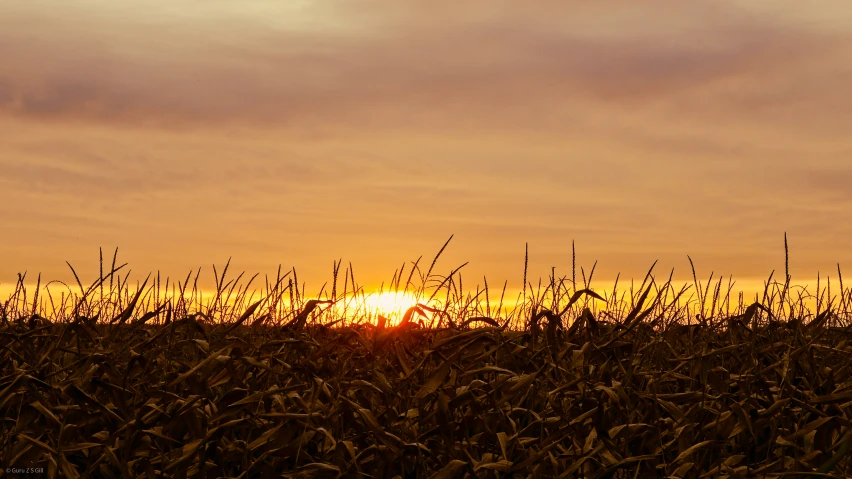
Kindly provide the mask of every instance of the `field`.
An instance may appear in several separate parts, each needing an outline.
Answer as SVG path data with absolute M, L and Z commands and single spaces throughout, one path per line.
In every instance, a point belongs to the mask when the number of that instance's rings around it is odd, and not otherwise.
M 721 287 L 696 284 L 691 295 L 656 282 L 650 270 L 639 288 L 624 293 L 592 291 L 586 279 L 552 277 L 545 289 L 528 290 L 510 313 L 485 290 L 463 295 L 457 270 L 445 277 L 421 272 L 415 263 L 406 282 L 400 269 L 390 287 L 408 290 L 415 270 L 422 284 L 415 292 L 421 302 L 396 319 L 333 307 L 364 295 L 347 269 L 342 292 L 336 263 L 331 290 L 307 301 L 293 273 L 268 280 L 259 299 L 252 298 L 249 287 L 216 272 L 217 294 L 203 304 L 189 280 L 160 289 L 159 279 L 131 287 L 113 262 L 111 270 L 86 289 L 80 282 L 58 297 L 28 297 L 23 279 L 0 313 L 0 464 L 5 468 L 40 468 L 46 477 L 273 477 L 474 478 L 583 477 L 645 478 L 848 477 L 852 474 L 852 400 L 850 294 L 841 285 L 839 299 L 817 288 L 816 311 L 807 310 L 803 295 L 792 298 L 789 273 L 783 283 L 769 281 L 761 301 L 732 303 Z

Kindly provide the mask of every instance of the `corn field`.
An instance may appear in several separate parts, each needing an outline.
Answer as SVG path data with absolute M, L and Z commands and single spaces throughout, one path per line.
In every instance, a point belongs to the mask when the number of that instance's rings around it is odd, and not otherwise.
M 793 296 L 788 273 L 783 283 L 768 281 L 763 298 L 733 303 L 719 284 L 674 291 L 670 280 L 658 285 L 650 269 L 640 287 L 623 292 L 593 290 L 590 279 L 551 278 L 545 289 L 528 287 L 525 268 L 523 294 L 511 309 L 491 290 L 463 293 L 459 268 L 444 276 L 421 272 L 416 261 L 407 278 L 400 268 L 389 287 L 408 291 L 414 277 L 421 285 L 410 290 L 419 301 L 396 320 L 368 312 L 357 305 L 364 294 L 348 268 L 341 279 L 335 262 L 332 286 L 308 300 L 293 271 L 268 280 L 258 294 L 240 276 L 226 283 L 227 267 L 216 275 L 216 293 L 205 299 L 189 275 L 182 283 L 150 279 L 131 285 L 114 261 L 91 286 L 58 284 L 61 293 L 45 293 L 39 277 L 35 291 L 28 291 L 23 276 L 0 312 L 0 463 L 10 471 L 34 468 L 48 477 L 92 477 L 517 478 L 644 478 L 849 477 L 852 473 L 852 329 L 848 307 L 852 295 L 840 285 L 838 298 L 818 286 L 815 312 L 804 307 L 805 295 Z

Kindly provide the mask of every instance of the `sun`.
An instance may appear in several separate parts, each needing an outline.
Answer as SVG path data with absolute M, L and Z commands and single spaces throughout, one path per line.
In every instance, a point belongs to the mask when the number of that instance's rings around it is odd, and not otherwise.
M 418 303 L 414 294 L 402 292 L 375 292 L 366 295 L 364 299 L 364 306 L 368 314 L 375 317 L 381 315 L 396 323 L 401 320 L 407 310 Z

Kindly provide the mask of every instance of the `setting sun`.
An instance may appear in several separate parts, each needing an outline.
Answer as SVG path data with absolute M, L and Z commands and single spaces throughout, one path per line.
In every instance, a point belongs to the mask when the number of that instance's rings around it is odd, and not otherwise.
M 364 300 L 364 306 L 367 313 L 375 317 L 381 315 L 386 317 L 393 323 L 397 323 L 409 308 L 417 304 L 417 299 L 413 294 L 401 292 L 375 292 L 367 295 Z

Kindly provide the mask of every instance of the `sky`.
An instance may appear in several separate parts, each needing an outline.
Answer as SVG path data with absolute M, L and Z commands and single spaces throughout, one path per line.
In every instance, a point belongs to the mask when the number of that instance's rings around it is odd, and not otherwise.
M 314 295 L 330 279 L 333 260 L 353 263 L 356 280 L 369 288 L 389 281 L 399 265 L 422 256 L 427 264 L 450 235 L 455 235 L 435 270 L 443 275 L 464 263 L 465 282 L 521 288 L 525 247 L 530 246 L 529 278 L 571 274 L 571 240 L 586 274 L 597 260 L 594 284 L 609 288 L 617 274 L 640 281 L 654 260 L 659 278 L 692 279 L 689 254 L 701 279 L 713 273 L 756 284 L 784 268 L 784 232 L 789 236 L 791 276 L 801 284 L 852 265 L 852 89 L 852 4 L 847 1 L 671 0 L 573 2 L 310 0 L 273 1 L 167 0 L 132 2 L 30 0 L 0 3 L 0 287 L 14 283 L 18 272 L 69 281 L 68 260 L 85 279 L 97 275 L 99 247 L 118 254 L 140 278 L 152 271 L 183 279 L 189 270 L 231 261 L 231 270 L 266 273 L 295 267 Z

